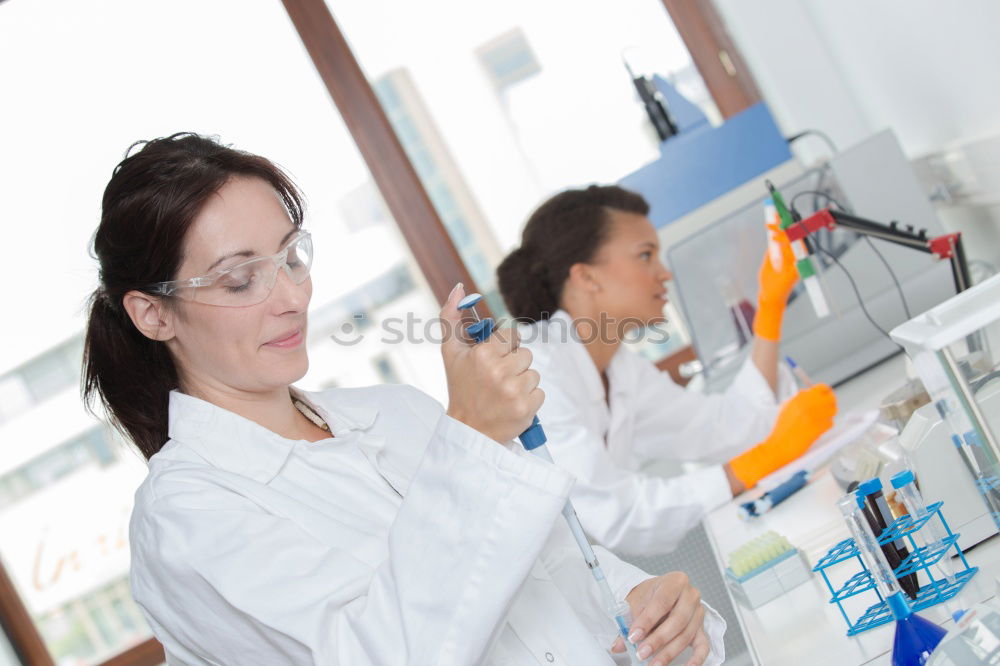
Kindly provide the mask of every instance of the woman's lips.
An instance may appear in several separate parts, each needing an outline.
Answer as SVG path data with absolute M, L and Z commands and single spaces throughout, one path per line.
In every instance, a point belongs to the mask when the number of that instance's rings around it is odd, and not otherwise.
M 297 329 L 287 334 L 286 334 L 281 337 L 266 343 L 265 346 L 269 346 L 281 348 L 292 348 L 298 346 L 303 340 L 302 329 Z

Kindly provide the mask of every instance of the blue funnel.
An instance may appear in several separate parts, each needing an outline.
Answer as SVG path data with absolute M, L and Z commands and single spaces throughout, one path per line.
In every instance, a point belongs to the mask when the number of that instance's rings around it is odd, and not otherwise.
M 911 614 L 907 617 L 897 620 L 896 625 L 892 656 L 892 666 L 923 666 L 927 661 L 935 648 L 945 635 L 946 631 L 938 625 L 915 614 Z

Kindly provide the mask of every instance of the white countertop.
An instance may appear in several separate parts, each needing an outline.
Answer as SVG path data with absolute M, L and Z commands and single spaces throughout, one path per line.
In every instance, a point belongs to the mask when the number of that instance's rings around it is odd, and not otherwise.
M 749 610 L 733 599 L 734 608 L 755 663 L 772 666 L 889 664 L 894 624 L 889 623 L 850 638 L 846 637 L 847 625 L 836 605 L 829 603 L 830 593 L 820 574 L 816 572 L 810 580 L 754 610 Z M 728 554 L 754 537 L 771 530 L 783 535 L 806 555 L 811 568 L 837 541 L 850 536 L 835 502 L 845 493 L 824 468 L 803 489 L 762 517 L 746 523 L 737 517 L 737 505 L 759 495 L 760 491 L 752 491 L 713 511 L 704 521 L 719 569 L 724 570 Z M 981 569 L 963 590 L 959 601 L 953 600 L 919 611 L 922 616 L 945 626 L 951 625 L 951 612 L 996 595 L 995 582 L 1000 570 L 1000 538 L 994 538 L 972 549 L 966 556 L 970 564 Z M 838 388 L 837 393 L 842 409 L 877 407 L 881 399 L 905 380 L 905 360 L 898 356 Z M 848 599 L 843 604 L 853 621 L 878 598 L 870 591 Z M 828 572 L 835 588 L 859 568 L 855 559 L 832 566 Z

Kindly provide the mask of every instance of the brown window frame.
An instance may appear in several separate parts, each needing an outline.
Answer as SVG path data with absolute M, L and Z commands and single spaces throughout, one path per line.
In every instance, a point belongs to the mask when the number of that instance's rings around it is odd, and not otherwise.
M 722 19 L 711 0 L 661 0 L 692 58 L 723 118 L 728 118 L 761 101 L 762 96 L 745 62 L 726 30 Z

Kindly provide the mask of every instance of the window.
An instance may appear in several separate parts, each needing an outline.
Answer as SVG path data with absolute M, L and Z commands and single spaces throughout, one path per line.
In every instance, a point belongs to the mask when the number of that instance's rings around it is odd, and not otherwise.
M 0 666 L 21 666 L 21 665 L 4 633 L 0 630 Z
M 401 382 L 391 362 L 387 356 L 380 356 L 372 359 L 382 383 L 393 383 L 397 384 Z
M 31 405 L 33 401 L 32 395 L 24 378 L 20 373 L 14 372 L 0 378 L 0 423 L 7 421 L 26 411 Z
M 547 197 L 568 187 L 614 182 L 659 157 L 659 147 L 623 62 L 626 52 L 641 54 L 653 71 L 675 82 L 693 102 L 702 106 L 711 118 L 718 115 L 683 43 L 660 0 L 628 0 L 612 3 L 555 0 L 541 3 L 522 0 L 473 6 L 460 0 L 431 0 L 419 3 L 399 3 L 386 0 L 326 0 L 362 65 L 462 258 L 495 312 L 504 312 L 495 284 L 495 269 L 506 253 L 519 244 L 521 230 L 531 211 Z M 666 347 L 680 346 L 683 336 L 675 334 Z
M 492 270 L 502 255 L 496 237 L 487 222 L 423 101 L 409 72 L 404 69 L 395 69 L 372 83 L 390 121 L 463 261 L 479 288 L 488 290 L 493 281 Z
M 0 475 L 0 512 L 17 501 L 56 482 L 63 477 L 76 471 L 91 463 L 103 466 L 113 463 L 116 458 L 115 450 L 120 444 L 115 440 L 109 427 L 99 425 L 84 434 L 57 447 L 13 470 Z
M 82 356 L 83 342 L 82 335 L 76 335 L 67 342 L 48 350 L 4 375 L 0 379 L 0 424 L 29 410 L 33 404 L 42 402 L 71 387 L 75 387 L 79 379 Z
M 524 35 L 520 29 L 514 29 L 479 48 L 476 52 L 498 93 L 503 93 L 505 89 L 539 72 L 541 68 Z

